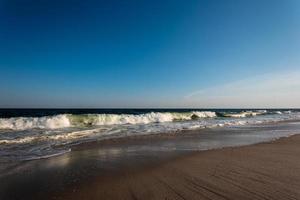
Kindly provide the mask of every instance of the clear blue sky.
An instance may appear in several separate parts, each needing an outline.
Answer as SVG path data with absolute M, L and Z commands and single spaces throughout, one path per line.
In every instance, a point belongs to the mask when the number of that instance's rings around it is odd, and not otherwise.
M 296 76 L 300 68 L 300 0 L 200 0 L 196 1 L 176 0 L 97 1 L 87 0 L 0 0 L 0 107 L 171 107 L 300 107 L 300 103 L 287 101 L 285 92 L 268 95 L 269 90 L 276 90 L 278 82 L 269 83 L 264 80 L 276 78 L 283 83 L 288 82 L 292 74 L 294 82 L 285 86 L 289 90 L 287 95 L 299 95 L 300 85 Z M 266 96 L 255 96 L 255 102 L 247 101 L 248 97 L 242 91 L 255 95 L 256 87 Z M 218 96 L 219 91 L 224 91 L 231 97 Z M 224 89 L 224 85 L 232 85 Z M 279 99 L 276 104 L 272 100 Z M 252 84 L 250 90 L 247 84 Z M 241 85 L 238 91 L 234 90 Z M 272 101 L 266 100 L 267 96 Z

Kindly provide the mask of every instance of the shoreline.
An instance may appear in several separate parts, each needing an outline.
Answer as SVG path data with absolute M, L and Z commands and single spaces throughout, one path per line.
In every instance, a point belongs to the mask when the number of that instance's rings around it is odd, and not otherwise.
M 6 200 L 23 199 L 129 199 L 300 199 L 300 157 L 300 135 L 287 136 L 272 141 L 237 147 L 229 147 L 200 151 L 193 151 L 181 153 L 175 152 L 163 156 L 155 153 L 147 156 L 139 157 L 124 157 L 122 162 L 112 162 L 103 167 L 103 160 L 98 160 L 93 159 L 82 161 L 83 156 L 92 154 L 92 151 L 81 152 L 81 150 L 75 151 L 74 155 L 68 155 L 30 162 L 30 167 L 19 175 L 12 175 L 5 178 L 5 182 L 11 182 L 11 184 L 0 183 L 0 199 Z

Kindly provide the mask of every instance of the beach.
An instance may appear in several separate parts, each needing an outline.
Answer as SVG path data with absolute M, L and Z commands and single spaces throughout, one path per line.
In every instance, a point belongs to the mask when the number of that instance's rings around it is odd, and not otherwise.
M 0 83 L 0 200 L 206 200 L 300 200 L 300 10 L 300 1 L 293 0 L 281 1 L 225 1 L 126 1 L 114 0 L 110 1 L 30 0 L 0 0 L 0 70 L 1 74 Z
M 91 183 L 84 186 L 80 186 L 79 189 L 65 191 L 58 199 L 299 199 L 300 197 L 300 136 L 297 135 L 271 142 L 244 147 L 228 148 L 199 152 L 150 167 L 141 169 L 134 171 L 130 169 L 122 171 L 119 176 L 106 178 L 99 177 Z
M 9 199 L 136 199 L 300 199 L 300 134 L 269 142 L 239 147 L 227 147 L 220 149 L 201 151 L 190 151 L 182 153 L 172 152 L 161 155 L 153 153 L 149 156 L 124 157 L 118 161 L 113 161 L 99 170 L 99 163 L 106 163 L 102 160 L 82 160 L 84 154 L 92 153 L 88 151 L 83 154 L 81 149 L 75 150 L 71 158 L 66 155 L 30 162 L 29 167 L 15 167 L 16 171 L 11 175 L 7 175 L 1 179 L 0 188 L 0 198 L 4 200 Z M 113 142 L 108 142 L 101 145 L 114 146 Z M 89 146 L 93 150 L 97 149 L 97 144 Z M 113 152 L 110 152 L 108 160 L 112 160 Z M 114 156 L 118 156 L 116 151 Z
M 110 1 L 30 0 L 0 0 L 0 70 L 1 74 L 0 83 L 0 200 L 206 200 L 300 200 L 300 5 L 300 1 L 293 0 L 219 1 L 126 1 L 114 0 Z

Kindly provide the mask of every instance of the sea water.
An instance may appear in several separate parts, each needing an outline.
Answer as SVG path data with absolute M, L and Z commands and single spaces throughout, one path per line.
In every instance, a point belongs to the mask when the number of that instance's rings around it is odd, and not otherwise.
M 224 127 L 244 127 L 288 121 L 293 120 L 295 121 L 300 120 L 300 111 L 283 109 L 274 110 L 250 109 L 245 110 L 237 109 L 212 109 L 208 110 L 200 109 L 2 109 L 0 112 L 0 162 L 9 162 L 19 160 L 27 160 L 45 158 L 60 155 L 70 151 L 76 145 L 87 142 L 116 138 L 121 138 L 133 136 L 140 136 L 152 134 L 164 134 L 169 133 L 184 134 L 188 131 L 198 131 L 208 129 L 216 129 Z M 262 137 L 261 141 L 265 141 L 267 137 Z M 270 134 L 270 140 L 274 136 Z

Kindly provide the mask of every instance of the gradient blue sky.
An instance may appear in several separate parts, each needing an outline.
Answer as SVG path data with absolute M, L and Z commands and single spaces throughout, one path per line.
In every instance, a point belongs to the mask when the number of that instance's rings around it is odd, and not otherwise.
M 99 107 L 198 107 L 202 108 L 217 107 L 300 107 L 300 91 L 300 1 L 294 0 L 210 0 L 204 1 L 164 0 L 135 1 L 49 0 L 0 0 L 0 107 Z

